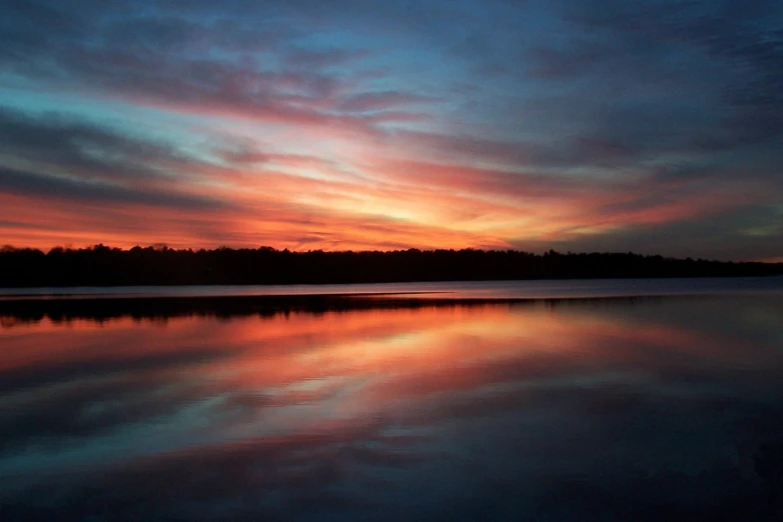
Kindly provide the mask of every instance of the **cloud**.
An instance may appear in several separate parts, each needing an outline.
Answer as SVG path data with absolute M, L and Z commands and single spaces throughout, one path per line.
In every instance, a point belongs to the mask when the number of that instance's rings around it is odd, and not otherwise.
M 705 215 L 684 214 L 677 220 L 652 220 L 642 226 L 618 228 L 599 235 L 572 236 L 559 241 L 555 237 L 539 243 L 522 240 L 513 243 L 515 247 L 539 252 L 549 245 L 554 249 L 580 251 L 631 251 L 653 255 L 659 253 L 659 245 L 664 243 L 684 257 L 746 260 L 771 259 L 777 257 L 779 250 L 777 246 L 782 238 L 781 229 L 773 224 L 780 222 L 780 211 L 773 206 L 759 206 L 747 204 L 733 209 L 731 204 L 723 208 L 717 208 Z
M 329 72 L 330 67 L 363 57 L 364 51 L 349 49 L 308 49 L 296 44 L 297 31 L 290 32 L 262 24 L 267 30 L 260 31 L 238 18 L 212 21 L 179 18 L 175 16 L 126 18 L 123 22 L 113 21 L 113 8 L 97 8 L 96 17 L 89 19 L 74 12 L 51 11 L 74 27 L 84 24 L 77 32 L 62 30 L 57 23 L 35 29 L 42 31 L 48 27 L 50 43 L 39 39 L 19 43 L 17 51 L 9 53 L 9 65 L 32 79 L 59 82 L 61 89 L 88 90 L 99 96 L 118 97 L 140 104 L 197 114 L 206 113 L 287 125 L 343 126 L 360 130 L 385 119 L 381 113 L 368 119 L 341 112 L 340 92 L 353 89 L 356 81 L 344 73 Z M 208 50 L 216 48 L 232 56 L 229 60 L 210 58 Z M 17 13 L 19 18 L 31 21 L 37 15 L 25 12 Z M 270 68 L 262 63 L 268 61 L 280 62 Z M 98 46 L 89 40 L 98 37 Z M 353 106 L 350 95 L 346 107 Z
M 31 196 L 44 201 L 51 199 L 108 204 L 122 203 L 189 209 L 218 209 L 227 206 L 223 201 L 197 196 L 156 191 L 143 191 L 117 186 L 82 182 L 64 179 L 59 179 L 30 172 L 0 168 L 0 186 L 4 192 Z
M 4 163 L 17 162 L 40 165 L 46 170 L 84 180 L 116 181 L 121 180 L 129 182 L 160 180 L 167 176 L 166 167 L 176 162 L 186 164 L 188 159 L 171 147 L 122 135 L 111 129 L 75 119 L 56 113 L 33 115 L 0 106 L 0 137 L 4 144 Z
M 341 105 L 341 109 L 348 112 L 367 112 L 384 110 L 417 103 L 431 101 L 431 99 L 425 96 L 403 93 L 396 91 L 384 91 L 382 92 L 371 92 L 354 95 L 344 100 Z
M 783 183 L 778 165 L 783 137 L 781 89 L 781 10 L 771 3 L 746 9 L 729 0 L 710 5 L 666 0 L 636 3 L 560 0 L 544 5 L 506 1 L 379 5 L 343 0 L 326 7 L 304 2 L 231 2 L 218 8 L 208 3 L 146 0 L 137 8 L 89 1 L 75 7 L 50 1 L 12 2 L 1 26 L 0 74 L 2 78 L 0 128 L 13 161 L 3 165 L 14 171 L 121 187 L 139 194 L 103 194 L 109 201 L 140 201 L 149 190 L 165 193 L 154 205 L 162 209 L 171 196 L 172 213 L 158 212 L 167 240 L 183 234 L 178 243 L 247 245 L 272 239 L 278 247 L 299 247 L 296 238 L 324 238 L 313 246 L 335 248 L 444 245 L 452 247 L 521 244 L 609 244 L 622 233 L 646 234 L 660 253 L 680 256 L 685 249 L 671 247 L 649 225 L 715 217 L 714 235 L 702 240 L 706 256 L 748 257 L 746 252 L 716 247 L 718 236 L 734 233 L 719 214 L 751 205 L 772 205 L 780 201 Z M 70 100 L 101 99 L 100 108 L 79 104 L 55 115 L 35 106 L 54 103 L 45 92 Z M 204 198 L 222 201 L 227 206 L 213 225 L 192 212 Z M 15 180 L 6 204 L 25 205 L 36 198 L 32 185 Z M 111 110 L 123 115 L 143 111 L 145 128 L 128 129 L 143 118 L 138 113 L 112 130 L 88 121 L 108 121 Z M 378 244 L 357 228 L 361 219 L 396 235 Z M 13 241 L 47 237 L 44 222 L 38 232 L 24 237 L 19 227 L 5 233 Z M 133 235 L 129 227 L 92 229 L 113 238 Z M 94 235 L 73 229 L 70 239 Z

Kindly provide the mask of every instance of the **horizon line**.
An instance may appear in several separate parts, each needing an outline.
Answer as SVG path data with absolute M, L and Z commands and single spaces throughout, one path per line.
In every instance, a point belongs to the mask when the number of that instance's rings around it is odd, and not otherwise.
M 451 248 L 422 248 L 414 247 L 384 250 L 377 249 L 373 250 L 366 249 L 360 250 L 347 249 L 341 250 L 317 249 L 303 250 L 281 249 L 268 245 L 260 245 L 255 247 L 222 245 L 215 247 L 171 247 L 164 243 L 154 243 L 143 246 L 139 244 L 129 247 L 110 246 L 100 242 L 91 245 L 76 247 L 72 245 L 55 245 L 45 250 L 39 247 L 4 244 L 0 245 L 0 253 L 29 250 L 38 251 L 47 254 L 57 250 L 66 251 L 87 251 L 103 248 L 116 251 L 127 252 L 137 249 L 145 250 L 152 249 L 156 251 L 198 252 L 203 251 L 209 252 L 224 250 L 240 251 L 244 250 L 255 251 L 266 251 L 295 254 L 321 253 L 330 254 L 346 254 L 379 253 L 383 254 L 417 252 L 421 253 L 448 252 L 518 253 L 536 256 L 557 255 L 628 255 L 649 258 L 659 257 L 671 260 L 686 260 L 726 263 L 746 263 L 783 264 L 783 257 L 778 257 L 760 260 L 730 260 L 689 256 L 675 256 L 660 254 L 644 254 L 631 251 L 561 251 L 550 248 L 542 252 L 538 252 L 512 248 L 479 248 L 473 247 Z

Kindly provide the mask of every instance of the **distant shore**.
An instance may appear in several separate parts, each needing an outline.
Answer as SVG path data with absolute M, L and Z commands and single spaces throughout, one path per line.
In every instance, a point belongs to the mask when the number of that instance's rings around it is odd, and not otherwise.
M 54 248 L 46 253 L 38 249 L 4 247 L 0 252 L 0 288 L 147 286 L 349 284 L 415 282 L 571 279 L 679 278 L 688 277 L 754 277 L 783 275 L 783 263 L 729 262 L 690 258 L 682 259 L 624 253 L 561 253 L 551 250 L 542 254 L 510 250 L 418 250 L 343 252 L 306 251 L 294 252 L 264 247 L 253 249 L 180 250 L 163 247 L 135 247 L 127 250 L 98 245 L 84 249 Z

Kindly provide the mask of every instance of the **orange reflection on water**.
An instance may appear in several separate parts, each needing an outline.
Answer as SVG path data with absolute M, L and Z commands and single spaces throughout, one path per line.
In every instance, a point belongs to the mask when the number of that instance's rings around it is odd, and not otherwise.
M 57 323 L 47 319 L 35 324 L 4 329 L 0 372 L 40 374 L 29 386 L 52 384 L 79 386 L 90 380 L 147 379 L 159 386 L 168 379 L 173 385 L 186 386 L 190 401 L 210 401 L 264 411 L 268 422 L 272 408 L 309 406 L 306 415 L 297 414 L 297 422 L 310 423 L 383 414 L 403 415 L 450 394 L 492 392 L 493 388 L 576 376 L 593 372 L 610 372 L 637 364 L 650 374 L 669 363 L 666 354 L 689 358 L 706 349 L 714 351 L 727 341 L 698 330 L 686 330 L 662 323 L 622 320 L 601 311 L 582 308 L 560 309 L 540 303 L 520 305 L 438 306 L 329 312 L 321 314 L 299 313 L 226 318 L 183 317 L 143 322 L 126 317 L 98 323 L 83 319 Z M 224 421 L 210 428 L 236 432 Z M 247 423 L 248 417 L 234 422 Z
M 589 476 L 597 480 L 613 472 L 618 484 L 653 476 L 662 467 L 696 475 L 733 445 L 737 426 L 759 427 L 758 411 L 774 419 L 783 359 L 778 341 L 783 320 L 779 298 L 732 300 L 605 300 L 480 304 L 441 304 L 256 315 L 184 315 L 152 320 L 118 317 L 98 322 L 86 316 L 69 320 L 3 318 L 0 339 L 0 475 L 14 477 L 15 488 L 61 488 L 49 497 L 79 505 L 85 490 L 176 518 L 192 499 L 230 507 L 252 498 L 260 513 L 275 514 L 275 505 L 293 511 L 307 501 L 343 514 L 365 507 L 366 498 L 385 506 L 403 505 L 422 491 L 431 492 L 441 505 L 462 502 L 465 490 L 478 492 L 531 491 L 560 477 Z M 641 482 L 639 492 L 658 486 L 653 482 Z M 627 463 L 636 470 L 629 480 Z
M 312 391 L 314 381 L 361 380 L 367 385 L 362 400 L 380 400 L 381 389 L 395 396 L 414 395 L 428 389 L 434 391 L 473 387 L 504 379 L 493 373 L 497 367 L 529 369 L 545 359 L 550 364 L 604 366 L 611 360 L 628 362 L 639 356 L 638 350 L 615 350 L 617 346 L 658 345 L 684 353 L 707 349 L 713 351 L 726 341 L 697 330 L 686 330 L 662 324 L 621 321 L 611 315 L 583 310 L 559 311 L 540 303 L 523 305 L 437 306 L 418 308 L 377 309 L 343 312 L 278 314 L 272 317 L 237 317 L 226 319 L 205 319 L 199 316 L 149 321 L 123 317 L 99 323 L 84 318 L 59 323 L 46 318 L 39 323 L 3 328 L 1 368 L 4 372 L 27 367 L 103 362 L 143 361 L 149 359 L 150 364 L 168 360 L 188 366 L 189 376 L 200 376 L 227 389 L 262 389 L 308 383 Z

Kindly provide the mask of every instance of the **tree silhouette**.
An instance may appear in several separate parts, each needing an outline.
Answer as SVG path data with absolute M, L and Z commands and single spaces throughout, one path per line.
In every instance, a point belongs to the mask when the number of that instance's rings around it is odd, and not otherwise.
M 729 262 L 644 256 L 631 253 L 561 253 L 550 250 L 541 255 L 513 250 L 441 250 L 353 251 L 325 252 L 321 250 L 302 252 L 280 251 L 268 246 L 252 249 L 234 249 L 222 247 L 213 250 L 171 249 L 164 245 L 138 246 L 125 250 L 99 244 L 89 248 L 77 249 L 54 247 L 47 254 L 38 249 L 0 247 L 0 287 L 83 286 L 284 284 L 363 283 L 420 281 L 628 278 L 664 277 L 767 276 L 783 274 L 783 263 Z

